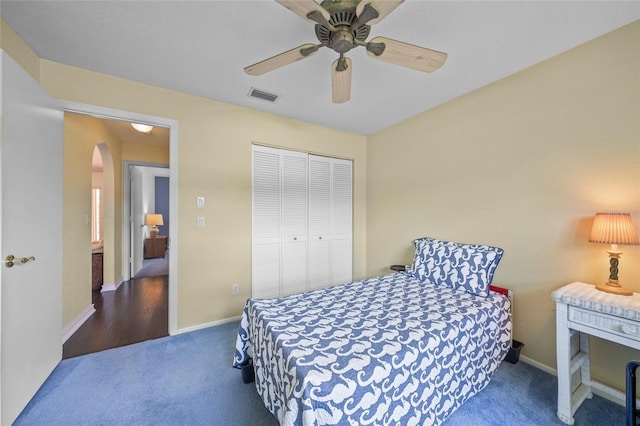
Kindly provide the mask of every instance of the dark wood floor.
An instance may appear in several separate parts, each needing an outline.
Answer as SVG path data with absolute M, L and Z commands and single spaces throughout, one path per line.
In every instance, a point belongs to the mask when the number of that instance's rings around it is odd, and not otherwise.
M 152 277 L 133 279 L 124 283 L 115 291 L 102 293 L 98 292 L 94 293 L 94 305 L 97 311 L 63 344 L 63 359 L 70 358 L 107 349 L 131 344 L 168 335 L 168 275 Z

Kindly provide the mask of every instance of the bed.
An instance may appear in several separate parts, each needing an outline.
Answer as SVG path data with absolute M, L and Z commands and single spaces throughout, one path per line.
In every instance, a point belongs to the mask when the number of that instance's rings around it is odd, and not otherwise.
M 407 270 L 305 293 L 274 299 L 249 299 L 245 305 L 238 334 L 233 366 L 238 368 L 253 364 L 257 391 L 267 408 L 282 425 L 322 425 L 326 424 L 365 425 L 373 424 L 436 425 L 441 423 L 468 399 L 485 387 L 509 351 L 511 339 L 511 302 L 504 294 L 490 291 L 491 280 L 503 251 L 495 247 L 454 243 L 427 238 L 417 240 L 413 264 Z

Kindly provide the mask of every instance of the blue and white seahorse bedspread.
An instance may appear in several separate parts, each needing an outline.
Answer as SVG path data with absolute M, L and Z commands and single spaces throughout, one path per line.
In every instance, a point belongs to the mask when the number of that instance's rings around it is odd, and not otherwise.
M 486 386 L 510 347 L 511 326 L 509 298 L 493 292 L 486 298 L 422 282 L 405 273 L 395 273 L 320 290 L 276 299 L 249 299 L 245 306 L 237 339 L 234 366 L 239 368 L 253 358 L 257 390 L 270 412 L 284 425 L 392 425 L 425 425 L 440 424 L 462 404 Z

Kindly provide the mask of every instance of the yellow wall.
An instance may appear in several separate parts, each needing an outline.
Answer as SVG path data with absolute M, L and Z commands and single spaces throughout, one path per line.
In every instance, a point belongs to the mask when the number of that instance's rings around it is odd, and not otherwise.
M 31 49 L 4 21 L 0 19 L 0 47 L 6 52 L 28 73 L 32 76 L 34 80 L 39 81 L 40 73 L 40 59 Z
M 63 212 L 64 231 L 63 252 L 63 328 L 65 329 L 77 319 L 91 304 L 91 192 L 92 158 L 94 147 L 99 143 L 104 143 L 108 148 L 110 156 L 102 155 L 105 166 L 105 181 L 110 180 L 113 184 L 104 184 L 104 221 L 103 225 L 104 243 L 104 284 L 113 284 L 121 279 L 121 264 L 122 252 L 121 248 L 122 208 L 122 163 L 121 142 L 111 133 L 100 119 L 88 116 L 66 113 L 64 127 L 64 191 Z
M 495 283 L 515 290 L 515 338 L 525 343 L 522 354 L 555 369 L 555 306 L 550 293 L 571 281 L 600 282 L 608 278 L 607 246 L 587 242 L 594 213 L 602 211 L 632 212 L 638 231 L 640 222 L 640 21 L 380 132 L 368 138 L 367 233 L 367 275 L 386 273 L 389 264 L 412 262 L 412 239 L 426 235 L 456 241 L 496 245 L 506 250 L 495 277 Z M 624 389 L 624 363 L 640 357 L 640 352 L 603 342 L 595 345 L 592 368 L 595 378 Z M 620 262 L 620 280 L 636 291 L 640 291 L 640 246 L 626 246 Z M 606 351 L 617 361 L 609 368 L 602 359 Z
M 178 256 L 178 328 L 186 328 L 238 316 L 251 289 L 251 146 L 253 142 L 354 159 L 354 277 L 360 278 L 365 276 L 366 186 L 366 141 L 365 137 L 180 93 L 43 60 L 41 64 L 41 84 L 53 97 L 177 120 L 179 128 L 178 143 L 178 246 L 175 252 Z M 206 197 L 205 211 L 195 209 L 197 195 Z M 195 217 L 201 215 L 206 217 L 206 228 L 195 228 Z M 232 283 L 240 283 L 240 296 L 231 296 Z
M 152 145 L 140 144 L 124 143 L 122 146 L 122 160 L 145 162 L 153 163 L 161 165 L 169 164 L 169 151 L 168 147 L 160 147 Z

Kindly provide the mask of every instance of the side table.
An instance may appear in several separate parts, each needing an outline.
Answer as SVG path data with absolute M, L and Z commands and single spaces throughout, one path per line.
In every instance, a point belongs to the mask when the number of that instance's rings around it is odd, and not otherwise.
M 144 259 L 164 257 L 166 253 L 167 245 L 167 236 L 159 236 L 155 237 L 150 237 L 145 240 Z
M 573 282 L 553 292 L 552 297 L 556 304 L 556 334 L 558 394 L 557 417 L 566 424 L 575 424 L 573 416 L 584 400 L 592 397 L 588 337 L 591 335 L 640 350 L 640 294 L 635 293 L 631 296 L 623 296 L 602 292 L 596 289 L 594 285 L 578 282 Z

